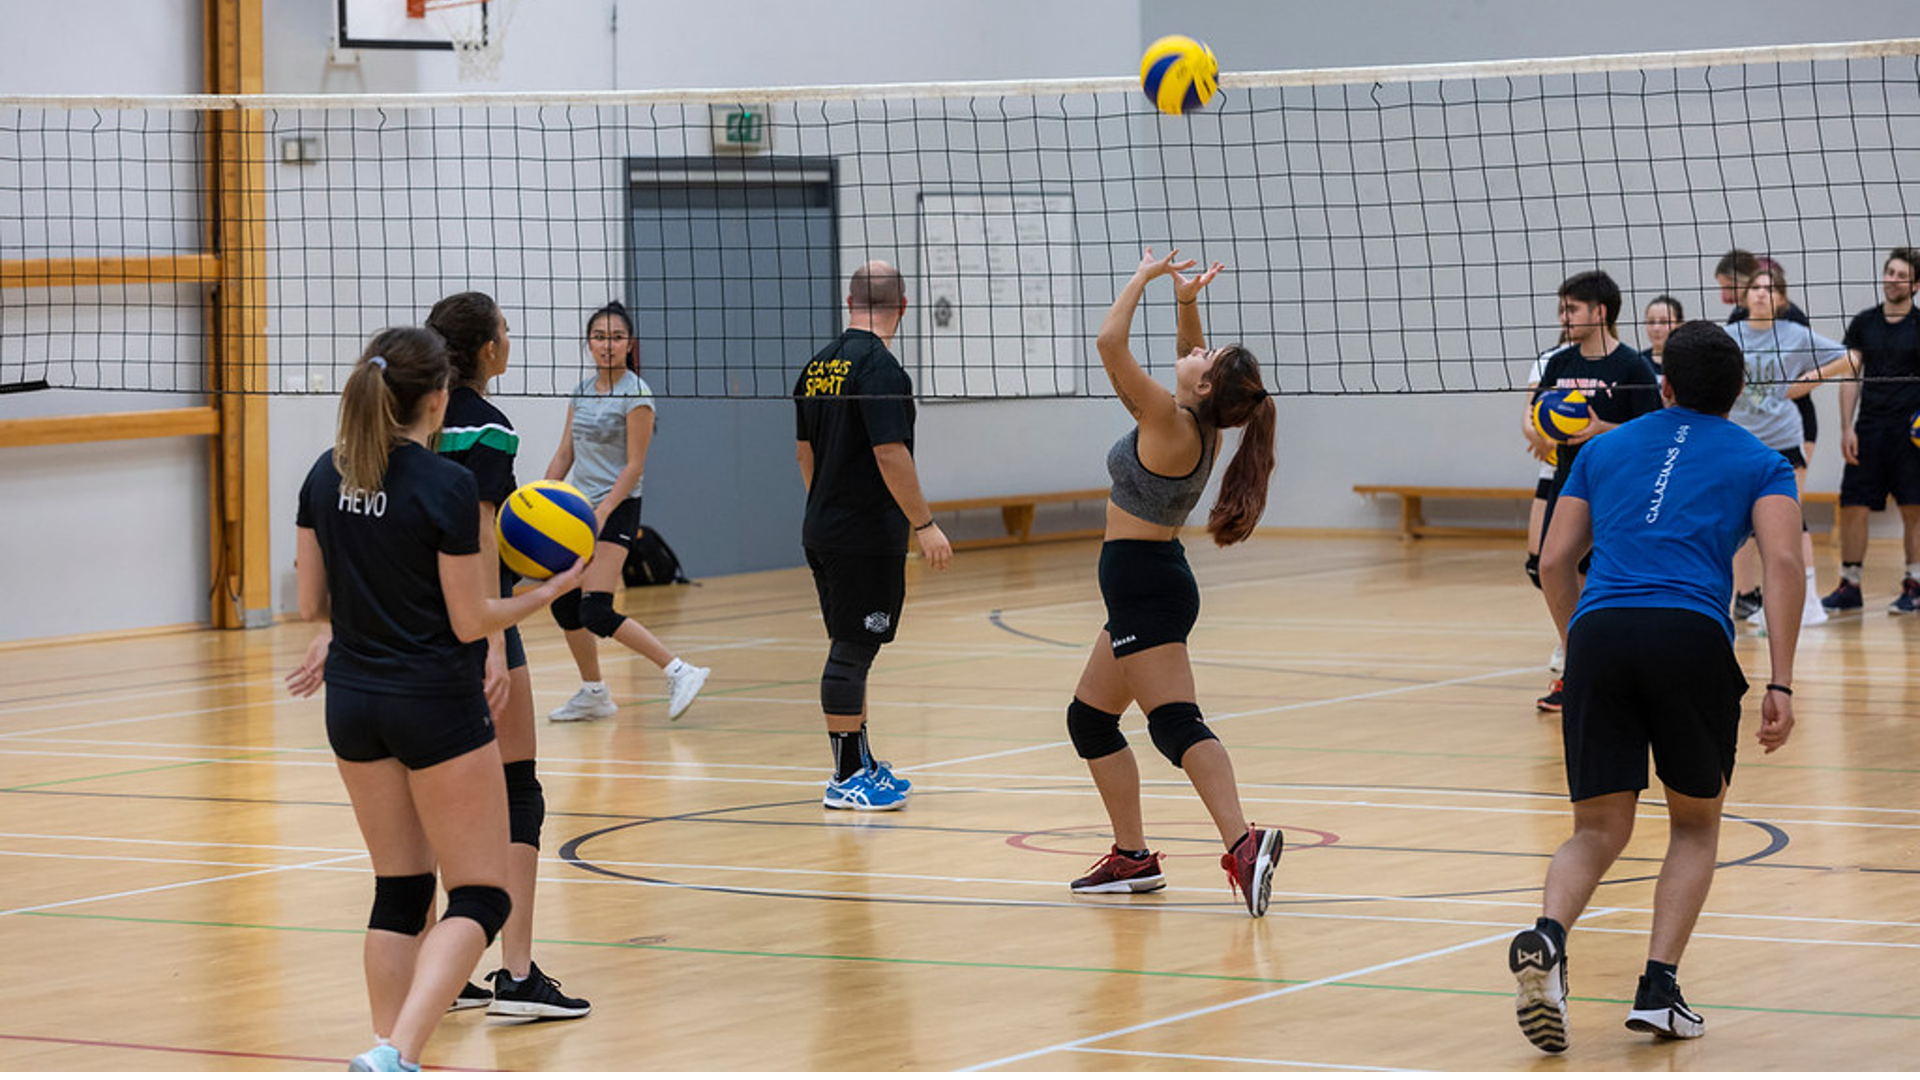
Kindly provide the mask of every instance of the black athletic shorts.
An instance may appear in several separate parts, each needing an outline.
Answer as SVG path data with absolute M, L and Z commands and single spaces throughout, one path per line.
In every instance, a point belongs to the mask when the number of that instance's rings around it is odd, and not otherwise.
M 1863 424 L 1856 427 L 1859 464 L 1844 465 L 1838 502 L 1842 506 L 1863 506 L 1875 511 L 1883 510 L 1888 494 L 1901 506 L 1920 506 L 1920 449 L 1913 446 L 1907 427 L 1892 424 L 1870 425 Z
M 469 695 L 419 696 L 377 693 L 331 684 L 327 685 L 325 706 L 327 734 L 334 753 L 342 759 L 361 763 L 395 757 L 410 770 L 426 769 L 487 745 L 496 737 L 484 693 L 477 688 Z
M 1547 500 L 1552 492 L 1552 479 L 1548 477 L 1539 477 L 1534 490 L 1534 498 L 1538 500 Z
M 516 626 L 508 626 L 504 632 L 506 661 L 508 670 L 527 667 L 528 661 L 523 642 Z
M 617 544 L 631 551 L 634 538 L 638 531 L 640 522 L 641 501 L 640 497 L 631 497 L 623 501 L 611 511 L 607 521 L 596 538 L 601 542 Z
M 1180 542 L 1121 539 L 1103 543 L 1098 566 L 1098 579 L 1108 616 L 1106 625 L 1115 657 L 1122 657 L 1164 644 L 1185 643 L 1198 617 L 1200 601 L 1198 588 Z
M 1801 447 L 1795 447 L 1787 449 L 1776 450 L 1788 463 L 1793 469 L 1800 470 L 1808 469 L 1808 464 Z
M 1817 443 L 1818 429 L 1817 413 L 1810 394 L 1793 400 L 1801 417 L 1803 428 L 1803 442 L 1808 444 Z M 1804 463 L 1797 467 L 1805 467 Z
M 905 554 L 875 555 L 820 551 L 809 548 L 805 552 L 812 572 L 823 618 L 831 640 L 854 644 L 883 645 L 894 640 L 903 606 Z
M 1647 788 L 1649 748 L 1661 782 L 1684 795 L 1703 799 L 1716 797 L 1733 774 L 1741 698 L 1748 687 L 1725 629 L 1714 619 L 1698 612 L 1671 608 L 1606 608 L 1583 613 L 1570 628 L 1565 669 L 1562 726 L 1570 798 L 1575 802 L 1603 795 Z

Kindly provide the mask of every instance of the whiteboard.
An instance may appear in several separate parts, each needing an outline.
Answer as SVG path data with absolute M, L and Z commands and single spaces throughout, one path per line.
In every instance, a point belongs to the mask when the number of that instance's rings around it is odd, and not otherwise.
M 931 397 L 997 398 L 1071 395 L 1078 389 L 1082 330 L 1078 316 L 1074 203 L 1071 193 L 1034 192 L 994 194 L 921 191 L 918 201 L 917 234 L 918 393 Z

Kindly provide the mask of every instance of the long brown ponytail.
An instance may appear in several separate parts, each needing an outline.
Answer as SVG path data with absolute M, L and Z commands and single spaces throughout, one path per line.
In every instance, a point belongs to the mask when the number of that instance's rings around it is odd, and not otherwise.
M 1199 415 L 1219 429 L 1243 427 L 1238 449 L 1224 472 L 1218 496 L 1210 512 L 1207 529 L 1220 547 L 1248 539 L 1264 512 L 1275 455 L 1276 409 L 1261 379 L 1257 358 L 1241 344 L 1223 347 L 1205 378 L 1213 387 L 1200 406 Z
M 343 388 L 333 455 L 334 466 L 341 474 L 343 488 L 372 492 L 382 490 L 389 455 L 403 429 L 417 420 L 424 398 L 434 390 L 446 388 L 451 370 L 445 345 L 439 334 L 419 327 L 385 329 L 376 333 L 356 363 Z

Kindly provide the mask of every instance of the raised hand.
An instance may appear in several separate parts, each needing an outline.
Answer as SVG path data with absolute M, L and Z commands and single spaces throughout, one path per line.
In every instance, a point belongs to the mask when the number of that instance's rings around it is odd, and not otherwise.
M 1172 271 L 1175 297 L 1179 303 L 1192 303 L 1201 291 L 1224 269 L 1224 264 L 1215 261 L 1203 272 L 1190 278 L 1176 269 Z
M 1152 247 L 1148 247 L 1135 273 L 1136 278 L 1143 281 L 1149 281 L 1157 277 L 1188 270 L 1197 265 L 1197 260 L 1176 261 L 1178 256 L 1178 248 L 1171 249 L 1165 257 L 1155 257 Z

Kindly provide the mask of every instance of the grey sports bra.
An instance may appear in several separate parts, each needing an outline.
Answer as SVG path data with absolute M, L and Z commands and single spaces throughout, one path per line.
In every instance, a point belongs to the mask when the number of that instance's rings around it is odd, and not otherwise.
M 1208 480 L 1218 444 L 1215 429 L 1197 419 L 1202 443 L 1202 453 L 1194 468 L 1185 476 L 1171 477 L 1152 472 L 1141 463 L 1138 452 L 1138 427 L 1132 429 L 1112 446 L 1106 458 L 1111 482 L 1110 500 L 1122 510 L 1151 523 L 1171 527 L 1183 525 L 1198 501 Z

